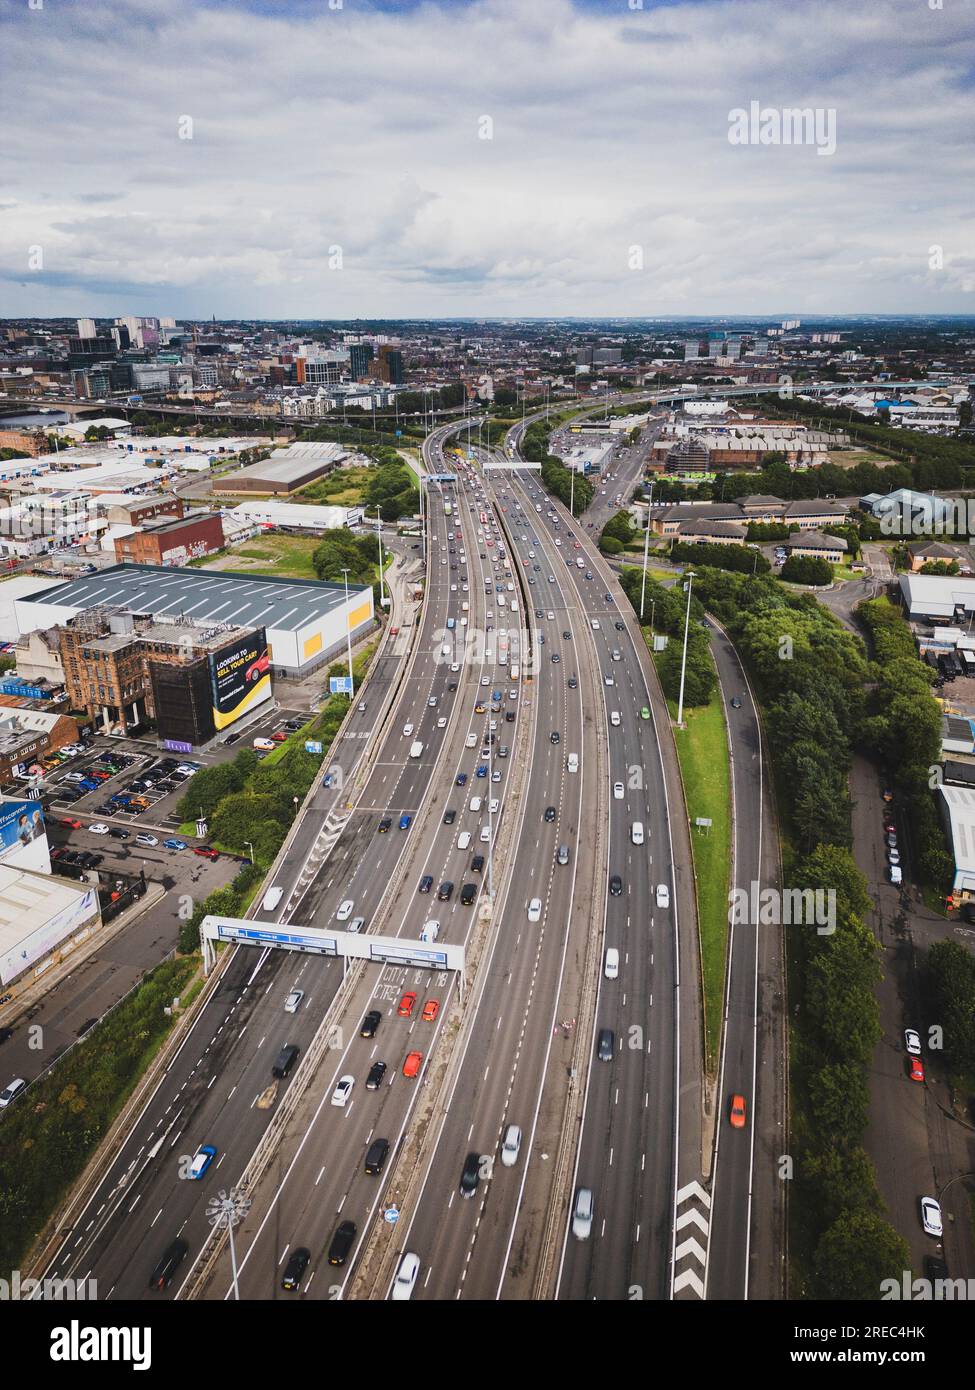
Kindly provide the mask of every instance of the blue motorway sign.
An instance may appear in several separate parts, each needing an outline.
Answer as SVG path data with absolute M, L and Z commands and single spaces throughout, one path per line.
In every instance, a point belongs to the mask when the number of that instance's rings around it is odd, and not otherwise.
M 321 741 L 311 740 L 306 740 L 304 745 L 307 752 L 314 754 L 321 754 L 323 750 L 323 745 Z
M 347 676 L 340 677 L 330 677 L 329 682 L 330 694 L 345 693 L 351 695 L 353 692 L 353 683 L 351 678 Z

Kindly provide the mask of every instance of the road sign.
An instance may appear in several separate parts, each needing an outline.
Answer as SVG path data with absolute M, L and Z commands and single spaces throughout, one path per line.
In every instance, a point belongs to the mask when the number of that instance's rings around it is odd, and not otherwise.
M 384 1220 L 389 1224 L 395 1224 L 398 1220 L 400 1213 L 399 1208 L 392 1206 L 384 1210 L 383 1215 Z
M 351 695 L 353 692 L 353 686 L 352 679 L 346 675 L 341 677 L 330 677 L 329 682 L 330 694 L 343 693 Z
M 310 753 L 315 754 L 321 754 L 323 751 L 323 745 L 321 741 L 311 740 L 305 740 L 305 750 Z

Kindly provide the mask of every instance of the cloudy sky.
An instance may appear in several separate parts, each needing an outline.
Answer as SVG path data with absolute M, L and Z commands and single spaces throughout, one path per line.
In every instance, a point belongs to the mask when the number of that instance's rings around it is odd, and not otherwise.
M 349 317 L 464 315 L 975 312 L 975 258 L 971 217 L 975 179 L 975 0 L 342 0 L 0 0 L 0 314 Z M 729 112 L 818 109 L 823 148 L 835 121 L 835 153 L 807 144 L 731 144 Z

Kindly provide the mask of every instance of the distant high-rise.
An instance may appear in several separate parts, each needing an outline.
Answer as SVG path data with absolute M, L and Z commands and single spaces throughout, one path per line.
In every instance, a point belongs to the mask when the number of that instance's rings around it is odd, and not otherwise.
M 350 357 L 350 373 L 353 379 L 358 380 L 369 375 L 369 370 L 374 356 L 372 344 L 352 344 L 349 349 Z
M 405 379 L 403 359 L 401 351 L 388 345 L 384 344 L 379 347 L 378 362 L 378 374 L 380 379 L 391 384 L 401 384 Z
M 593 365 L 617 365 L 621 363 L 622 357 L 622 348 L 597 348 L 592 353 L 592 361 Z
M 684 361 L 693 361 L 698 359 L 700 355 L 700 341 L 696 339 L 694 340 L 685 340 L 684 345 Z
M 79 339 L 91 339 L 96 337 L 96 328 L 94 320 L 90 318 L 80 318 L 77 320 L 78 334 Z

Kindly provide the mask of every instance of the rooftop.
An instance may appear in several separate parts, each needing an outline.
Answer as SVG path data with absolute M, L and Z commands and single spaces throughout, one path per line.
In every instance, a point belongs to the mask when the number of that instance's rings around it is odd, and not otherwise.
M 210 571 L 128 564 L 120 564 L 51 588 L 39 598 L 42 603 L 85 611 L 98 607 L 114 607 L 136 613 L 189 618 L 201 623 L 224 623 L 247 628 L 265 626 L 293 632 L 335 611 L 344 604 L 344 586 L 309 580 L 280 579 L 225 571 Z M 365 592 L 369 586 L 349 585 L 350 594 Z
M 61 877 L 17 868 L 0 863 L 0 964 L 4 965 L 3 977 L 10 978 L 18 972 L 17 963 L 6 960 L 31 933 L 44 926 L 61 913 L 68 914 L 83 907 L 88 917 L 94 917 L 98 908 L 97 893 L 94 888 L 75 884 Z M 83 914 L 75 918 L 79 927 L 86 918 Z

